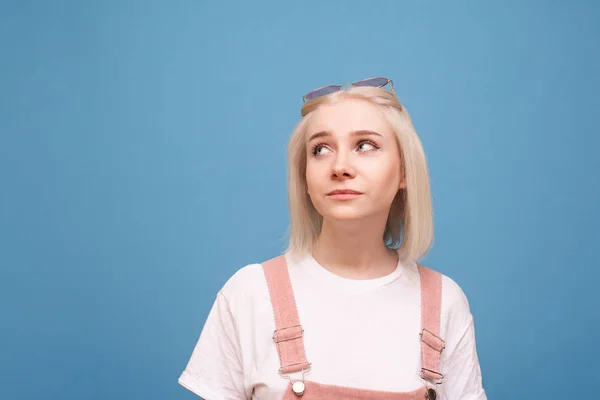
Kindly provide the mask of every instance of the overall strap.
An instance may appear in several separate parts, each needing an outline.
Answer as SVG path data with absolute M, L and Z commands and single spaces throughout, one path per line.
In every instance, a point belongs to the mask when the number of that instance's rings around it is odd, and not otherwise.
M 285 374 L 309 369 L 310 364 L 306 358 L 303 337 L 303 330 L 300 324 L 298 312 L 292 287 L 287 264 L 283 255 L 281 255 L 262 263 L 263 269 L 266 279 L 275 320 L 275 329 L 273 339 L 276 344 L 281 366 L 279 370 L 281 374 Z
M 421 377 L 425 379 L 438 384 L 442 382 L 443 376 L 440 371 L 440 366 L 441 354 L 445 347 L 445 341 L 440 338 L 440 325 L 441 311 L 442 289 L 442 275 L 438 272 L 424 266 L 418 265 L 420 277 L 421 291 L 421 355 L 422 359 L 421 368 Z

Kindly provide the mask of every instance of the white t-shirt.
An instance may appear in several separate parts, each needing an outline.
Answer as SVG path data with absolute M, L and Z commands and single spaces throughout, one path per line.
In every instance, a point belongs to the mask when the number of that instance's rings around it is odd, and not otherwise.
M 421 321 L 419 273 L 416 264 L 399 262 L 394 272 L 381 278 L 365 280 L 346 279 L 324 269 L 309 253 L 296 264 L 285 254 L 302 326 L 307 359 L 312 365 L 304 379 L 325 384 L 382 391 L 409 392 L 425 385 L 420 376 L 420 331 Z M 179 378 L 179 383 L 202 398 L 210 400 L 238 399 L 281 399 L 290 380 L 278 373 L 280 363 L 273 337 L 275 322 L 266 281 L 261 264 L 248 264 L 236 272 L 219 291 L 187 366 Z M 486 400 L 476 348 L 473 319 L 465 293 L 450 277 L 443 276 L 440 336 L 447 342 L 441 360 L 441 373 L 445 376 L 443 384 L 438 387 L 438 398 L 452 400 Z M 300 377 L 300 372 L 291 377 Z

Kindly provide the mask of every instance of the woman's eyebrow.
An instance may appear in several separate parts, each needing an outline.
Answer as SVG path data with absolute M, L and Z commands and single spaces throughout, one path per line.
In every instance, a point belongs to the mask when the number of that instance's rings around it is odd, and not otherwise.
M 379 136 L 381 137 L 382 135 L 376 132 L 368 130 L 358 130 L 350 132 L 350 136 Z M 309 142 L 315 139 L 323 137 L 329 137 L 333 134 L 329 131 L 321 131 L 311 135 L 308 141 Z

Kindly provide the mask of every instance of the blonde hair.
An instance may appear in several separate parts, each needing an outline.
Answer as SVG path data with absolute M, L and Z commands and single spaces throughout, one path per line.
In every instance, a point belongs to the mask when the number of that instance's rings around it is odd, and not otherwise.
M 423 148 L 406 109 L 402 106 L 394 94 L 384 89 L 371 87 L 354 87 L 347 90 L 340 91 L 310 100 L 304 104 L 301 110 L 302 118 L 295 127 L 288 144 L 288 195 L 290 219 L 289 232 L 289 240 L 286 251 L 293 257 L 312 252 L 313 243 L 320 233 L 322 222 L 322 217 L 315 208 L 307 192 L 306 171 L 307 162 L 306 139 L 306 131 L 313 111 L 323 104 L 332 104 L 347 99 L 360 99 L 377 106 L 396 134 L 401 160 L 401 168 L 406 180 L 406 189 L 400 189 L 393 200 L 382 240 L 389 247 L 395 249 L 404 260 L 416 261 L 427 253 L 433 241 L 433 217 L 428 170 Z

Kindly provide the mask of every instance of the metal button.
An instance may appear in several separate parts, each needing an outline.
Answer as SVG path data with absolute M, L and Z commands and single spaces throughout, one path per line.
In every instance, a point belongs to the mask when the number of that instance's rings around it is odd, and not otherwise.
M 427 391 L 427 400 L 436 400 L 437 398 L 437 394 L 435 390 L 431 388 L 430 387 Z
M 303 395 L 305 389 L 305 385 L 304 382 L 300 381 L 297 381 L 292 384 L 292 391 L 299 397 Z

